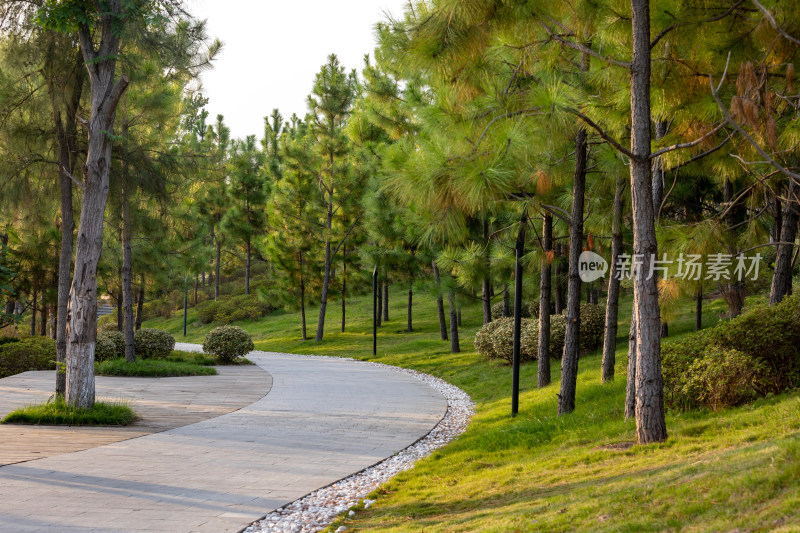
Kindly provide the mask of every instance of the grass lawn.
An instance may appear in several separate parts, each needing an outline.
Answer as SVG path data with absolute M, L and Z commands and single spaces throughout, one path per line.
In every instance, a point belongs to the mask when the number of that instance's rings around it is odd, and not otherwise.
M 248 365 L 253 365 L 253 362 L 246 358 L 242 358 L 232 362 L 220 359 L 215 356 L 202 353 L 175 350 L 165 359 L 168 361 L 188 363 L 205 366 L 225 366 Z
M 127 403 L 111 402 L 96 402 L 91 409 L 77 408 L 68 406 L 63 398 L 58 398 L 43 404 L 33 404 L 11 412 L 3 419 L 1 423 L 14 424 L 56 425 L 85 426 L 127 426 L 137 420 L 137 416 Z
M 555 416 L 560 364 L 553 363 L 553 383 L 545 389 L 536 389 L 536 363 L 522 365 L 520 415 L 510 418 L 511 368 L 488 361 L 474 352 L 471 341 L 482 320 L 479 305 L 464 304 L 460 354 L 449 354 L 449 343 L 440 341 L 434 299 L 415 294 L 415 333 L 405 333 L 405 289 L 398 287 L 391 293 L 391 320 L 380 327 L 377 358 L 371 355 L 371 298 L 363 297 L 348 301 L 348 331 L 339 333 L 339 306 L 328 305 L 326 337 L 321 343 L 299 341 L 299 313 L 276 312 L 260 321 L 237 323 L 253 336 L 257 349 L 295 353 L 346 356 L 411 368 L 438 376 L 466 390 L 476 402 L 476 416 L 463 436 L 374 492 L 377 504 L 335 524 L 348 526 L 348 531 L 682 531 L 798 531 L 800 527 L 800 392 L 796 391 L 759 401 L 744 407 L 721 411 L 668 412 L 667 425 L 670 437 L 666 443 L 644 447 L 629 445 L 635 439 L 633 422 L 623 420 L 625 373 L 630 297 L 622 300 L 615 383 L 603 385 L 600 380 L 600 354 L 596 352 L 580 359 L 575 413 L 562 417 Z M 179 335 L 183 318 L 151 320 L 146 326 L 171 330 L 179 340 L 198 343 L 212 326 L 192 327 L 186 339 Z M 687 301 L 682 314 L 669 324 L 672 339 L 693 329 L 693 302 Z M 713 325 L 728 307 L 720 300 L 705 302 L 704 325 Z M 316 325 L 313 309 L 308 320 Z
M 128 363 L 124 358 L 120 358 L 101 362 L 95 364 L 95 375 L 112 376 L 155 377 L 198 376 L 216 375 L 217 371 L 212 367 L 201 364 L 179 360 L 139 359 L 132 363 Z

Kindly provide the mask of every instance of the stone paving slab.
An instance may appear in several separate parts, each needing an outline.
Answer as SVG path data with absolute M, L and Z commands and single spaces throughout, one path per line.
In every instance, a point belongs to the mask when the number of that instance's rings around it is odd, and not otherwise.
M 217 367 L 218 376 L 194 376 L 163 378 L 142 378 L 98 376 L 96 380 L 97 399 L 127 400 L 141 418 L 133 426 L 100 428 L 82 427 L 0 425 L 0 466 L 82 450 L 191 424 L 237 410 L 258 400 L 268 393 L 272 383 L 271 376 L 257 365 Z M 55 372 L 27 372 L 0 380 L 0 419 L 12 411 L 29 404 L 45 402 L 51 396 L 55 381 Z
M 255 352 L 247 356 L 268 372 L 273 380 L 270 394 L 243 409 L 187 426 L 95 448 L 0 468 L 0 531 L 26 532 L 43 531 L 166 531 L 170 532 L 239 531 L 268 512 L 312 491 L 365 468 L 412 444 L 431 430 L 446 412 L 447 402 L 442 396 L 419 380 L 387 369 L 352 361 Z

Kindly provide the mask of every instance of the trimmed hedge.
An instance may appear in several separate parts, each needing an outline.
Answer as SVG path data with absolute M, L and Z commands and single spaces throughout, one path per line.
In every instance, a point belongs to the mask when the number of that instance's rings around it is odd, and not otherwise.
M 169 333 L 165 331 L 151 328 L 143 328 L 135 333 L 134 337 L 135 349 L 137 358 L 150 359 L 164 359 L 171 354 L 176 342 L 174 337 Z
M 95 361 L 101 362 L 121 357 L 124 357 L 125 342 L 123 333 L 115 329 L 108 331 L 102 331 L 98 333 L 95 350 Z
M 513 357 L 513 317 L 496 319 L 485 325 L 476 333 L 474 344 L 475 350 L 490 359 L 503 359 L 511 364 Z M 585 350 L 592 350 L 602 345 L 604 328 L 604 311 L 600 306 L 587 304 L 581 306 L 581 348 Z M 539 324 L 538 318 L 521 318 L 520 358 L 522 362 L 535 361 L 538 357 L 538 346 Z M 555 359 L 561 358 L 565 341 L 566 324 L 564 315 L 551 315 L 550 338 L 550 356 Z
M 267 315 L 278 308 L 271 304 L 262 302 L 256 294 L 235 296 L 217 301 L 210 300 L 197 305 L 196 311 L 199 322 L 203 324 L 209 324 L 213 323 L 225 325 L 238 321 L 247 320 L 255 320 Z
M 672 407 L 687 409 L 701 407 L 716 409 L 744 404 L 754 399 L 796 387 L 800 384 L 800 295 L 793 295 L 775 307 L 759 306 L 739 317 L 675 342 L 665 343 L 662 348 L 662 368 L 666 403 Z
M 55 340 L 40 336 L 34 336 L 20 339 L 16 342 L 10 342 L 0 346 L 0 378 L 9 376 L 32 370 L 55 370 L 56 350 Z
M 203 351 L 208 354 L 214 355 L 224 362 L 233 362 L 245 356 L 254 349 L 254 345 L 250 335 L 241 328 L 234 326 L 221 326 L 212 330 L 206 335 L 203 345 Z

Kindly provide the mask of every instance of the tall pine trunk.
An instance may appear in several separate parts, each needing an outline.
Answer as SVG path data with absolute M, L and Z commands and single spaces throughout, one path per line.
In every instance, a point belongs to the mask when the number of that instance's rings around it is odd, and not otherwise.
M 618 333 L 618 309 L 620 286 L 618 259 L 622 253 L 623 245 L 622 229 L 623 185 L 622 180 L 617 180 L 615 191 L 612 215 L 612 245 L 611 264 L 606 307 L 603 354 L 602 365 L 602 382 L 609 382 L 614 379 L 615 367 L 616 338 Z
M 657 280 L 649 275 L 651 263 L 657 255 L 657 245 L 653 207 L 651 164 L 651 126 L 650 89 L 651 60 L 650 45 L 650 15 L 649 0 L 632 0 L 632 40 L 631 85 L 631 150 L 633 157 L 630 161 L 634 243 L 634 254 L 641 255 L 642 263 L 634 278 L 634 289 L 636 305 L 636 417 L 637 437 L 639 444 L 664 441 L 667 437 L 664 410 L 663 388 L 660 353 L 660 315 Z
M 443 299 L 441 292 L 440 273 L 435 260 L 432 261 L 434 277 L 437 293 L 437 308 L 440 330 L 440 338 L 444 341 L 448 340 L 447 325 L 444 308 Z
M 122 282 L 122 297 L 123 317 L 124 351 L 126 361 L 130 363 L 136 360 L 134 341 L 134 332 L 135 326 L 133 312 L 132 265 L 132 251 L 131 247 L 132 231 L 132 218 L 130 204 L 130 185 L 128 181 L 128 176 L 123 175 L 122 188 L 122 241 L 123 247 Z
M 137 301 L 137 308 L 135 324 L 135 330 L 137 331 L 141 329 L 143 318 L 143 309 L 145 297 L 145 276 L 143 272 L 140 276 L 140 283 L 138 296 Z
M 550 314 L 552 258 L 552 230 L 553 222 L 552 215 L 545 212 L 543 226 L 542 245 L 544 254 L 541 263 L 539 321 L 538 350 L 538 375 L 537 384 L 539 388 L 549 385 L 551 381 L 550 354 L 550 328 L 551 318 Z
M 77 238 L 74 273 L 70 296 L 70 311 L 67 350 L 66 404 L 77 407 L 93 407 L 95 398 L 94 365 L 97 319 L 97 268 L 102 251 L 104 214 L 109 190 L 113 132 L 117 105 L 128 84 L 126 75 L 116 82 L 116 58 L 119 51 L 120 37 L 116 23 L 122 15 L 122 5 L 117 1 L 111 1 L 101 15 L 99 48 L 95 49 L 94 36 L 86 25 L 79 29 L 81 48 L 89 75 L 91 91 L 88 131 L 88 149 L 83 171 L 83 198 Z
M 221 243 L 215 231 L 214 235 L 214 239 L 216 247 L 215 264 L 215 271 L 214 280 L 215 286 L 214 291 L 215 297 L 215 301 L 219 301 L 220 291 L 220 282 L 221 260 Z
M 59 172 L 61 223 L 61 240 L 57 280 L 56 329 L 56 359 L 58 369 L 56 375 L 56 395 L 64 397 L 66 390 L 66 374 L 64 370 L 66 363 L 68 306 L 71 281 L 73 244 L 75 225 L 74 220 L 72 180 L 70 176 L 74 173 L 77 156 L 77 112 L 80 104 L 85 78 L 85 72 L 81 55 L 79 51 L 75 53 L 73 75 L 70 81 L 72 85 L 63 118 L 58 102 L 64 88 L 56 86 L 54 77 L 48 76 L 48 84 L 59 152 L 58 160 Z
M 570 414 L 575 408 L 575 401 L 580 341 L 580 321 L 581 279 L 579 273 L 579 259 L 582 252 L 583 240 L 583 222 L 587 151 L 587 134 L 584 128 L 580 127 L 576 135 L 575 148 L 575 163 L 570 231 L 570 246 L 566 320 L 565 342 L 562 360 L 562 372 L 560 392 L 558 396 L 558 415 Z
M 454 292 L 450 289 L 448 296 L 450 327 L 450 331 L 451 353 L 459 353 L 460 350 L 457 313 L 456 308 L 456 301 Z
M 555 313 L 559 315 L 563 314 L 566 306 L 564 285 L 567 263 L 563 260 L 564 254 L 564 247 L 562 244 L 558 244 L 555 249 L 555 255 L 558 260 L 556 267 L 555 309 Z
M 35 285 L 32 291 L 32 309 L 30 325 L 30 335 L 35 337 L 36 333 L 37 316 L 38 308 L 38 290 Z
M 771 306 L 780 303 L 784 297 L 790 293 L 792 281 L 792 258 L 795 247 L 794 243 L 797 236 L 798 220 L 800 213 L 798 209 L 798 186 L 795 180 L 790 179 L 786 204 L 782 210 L 782 220 L 780 234 L 780 242 L 785 244 L 778 244 L 774 272 L 772 280 L 769 301 Z
M 488 216 L 484 214 L 483 223 L 484 259 L 484 267 L 485 271 L 482 281 L 482 299 L 483 323 L 486 324 L 492 321 L 491 302 L 491 286 L 489 246 L 490 242 L 489 231 L 489 225 Z
M 703 297 L 703 291 L 702 286 L 698 289 L 696 296 L 695 323 L 695 331 L 700 331 L 702 328 Z
M 327 213 L 325 257 L 323 282 L 320 307 L 317 330 L 315 340 L 318 342 L 322 340 L 324 335 L 325 316 L 326 312 L 329 287 L 331 276 L 331 268 L 332 252 L 331 248 L 332 230 L 333 208 L 333 191 L 331 188 L 329 195 L 327 206 Z
M 245 282 L 245 295 L 250 295 L 250 280 L 251 264 L 252 250 L 251 243 L 251 239 L 248 237 L 246 240 L 246 259 Z
M 347 246 L 345 245 L 344 247 L 342 260 L 343 268 L 342 284 L 341 303 L 341 332 L 345 332 L 346 324 L 346 299 L 347 277 Z
M 383 313 L 383 320 L 388 323 L 389 319 L 389 292 L 388 273 L 387 269 L 386 276 L 383 282 L 383 295 L 382 299 Z
M 729 307 L 729 315 L 731 319 L 740 315 L 744 306 L 745 296 L 745 286 L 743 281 L 738 280 L 731 276 L 731 278 L 724 286 L 725 298 Z M 725 220 L 728 227 L 734 227 L 740 220 L 738 214 L 738 210 L 733 208 L 731 204 L 734 199 L 733 183 L 726 178 L 723 190 L 725 207 L 729 210 Z M 736 250 L 731 248 L 728 252 L 732 255 L 736 255 Z
M 300 281 L 300 297 L 301 309 L 302 331 L 302 340 L 307 341 L 307 327 L 305 305 L 306 296 L 305 295 L 304 260 L 302 250 L 300 250 L 299 253 Z

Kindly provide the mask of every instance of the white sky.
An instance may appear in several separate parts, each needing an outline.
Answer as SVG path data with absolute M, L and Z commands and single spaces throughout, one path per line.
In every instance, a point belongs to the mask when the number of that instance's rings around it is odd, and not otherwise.
M 373 51 L 375 45 L 374 26 L 387 12 L 399 18 L 407 0 L 191 0 L 186 4 L 196 17 L 208 20 L 208 35 L 220 38 L 225 45 L 212 70 L 203 74 L 202 79 L 205 94 L 209 99 L 209 122 L 213 122 L 217 114 L 223 114 L 233 137 L 242 138 L 253 133 L 260 139 L 263 135 L 263 119 L 277 107 L 286 120 L 294 113 L 303 118 L 306 112 L 306 97 L 311 89 L 315 75 L 331 53 L 335 53 L 348 71 L 355 68 L 360 72 L 363 66 L 363 55 Z

